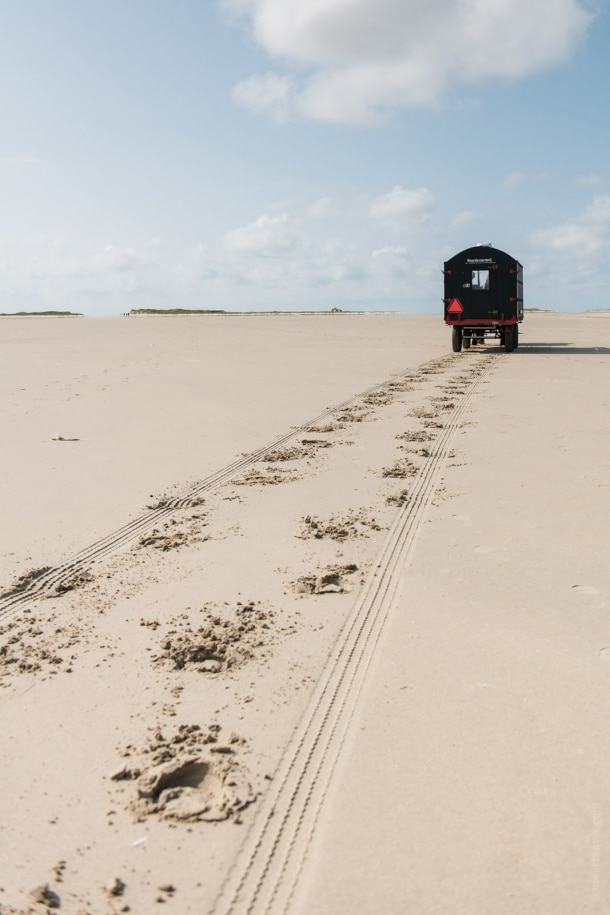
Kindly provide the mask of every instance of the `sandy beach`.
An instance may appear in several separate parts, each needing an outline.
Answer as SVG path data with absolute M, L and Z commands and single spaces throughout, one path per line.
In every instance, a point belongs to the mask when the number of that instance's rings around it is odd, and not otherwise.
M 516 353 L 489 344 L 453 355 L 449 331 L 439 317 L 389 314 L 39 319 L 1 318 L 0 712 L 1 716 L 0 914 L 55 911 L 76 915 L 125 912 L 226 913 L 564 913 L 609 911 L 610 895 L 605 868 L 609 824 L 610 578 L 607 550 L 610 511 L 609 396 L 610 316 L 527 313 Z

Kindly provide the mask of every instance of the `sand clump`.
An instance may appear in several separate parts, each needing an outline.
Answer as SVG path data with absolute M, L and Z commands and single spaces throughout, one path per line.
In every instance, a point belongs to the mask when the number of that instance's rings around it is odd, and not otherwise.
M 255 467 L 248 471 L 239 478 L 232 480 L 229 485 L 246 486 L 257 486 L 276 485 L 284 483 L 292 482 L 299 479 L 298 474 L 293 470 L 286 470 L 274 467 L 261 469 Z
M 411 377 L 406 377 L 402 379 L 389 382 L 385 385 L 385 389 L 394 393 L 403 393 L 410 392 L 414 390 Z
M 382 476 L 386 478 L 406 478 L 415 476 L 419 469 L 416 465 L 407 458 L 404 458 L 397 461 L 393 464 L 382 469 Z
M 298 444 L 275 449 L 267 453 L 262 459 L 265 463 L 275 463 L 279 462 L 300 460 L 314 457 L 319 449 L 323 449 L 331 447 L 332 443 L 324 440 L 303 438 Z
M 197 508 L 205 504 L 205 499 L 201 496 L 173 496 L 165 493 L 160 496 L 155 498 L 152 494 L 148 497 L 154 500 L 146 506 L 148 510 L 171 509 Z
M 409 490 L 403 489 L 395 493 L 387 496 L 385 501 L 387 505 L 396 506 L 402 505 L 408 501 L 409 495 Z
M 426 420 L 433 420 L 439 415 L 439 411 L 431 408 L 427 406 L 419 406 L 412 409 L 409 414 L 415 418 Z
M 309 450 L 303 447 L 296 445 L 275 449 L 267 453 L 262 459 L 266 463 L 273 463 L 298 460 L 310 456 Z
M 408 453 L 419 457 L 428 458 L 431 456 L 430 450 L 424 447 L 419 447 L 409 446 L 401 446 L 402 450 Z
M 446 356 L 438 359 L 430 361 L 426 365 L 419 369 L 419 375 L 427 375 L 438 374 L 451 365 L 453 361 L 452 356 Z
M 434 436 L 424 429 L 419 430 L 410 430 L 396 435 L 396 439 L 398 440 L 410 442 L 425 442 L 433 440 Z
M 154 528 L 148 533 L 141 536 L 138 542 L 139 548 L 154 548 L 164 552 L 191 544 L 204 542 L 211 539 L 209 534 L 204 531 L 208 524 L 205 513 L 196 513 L 182 519 L 172 517 L 162 525 Z
M 52 566 L 44 566 L 32 569 L 19 576 L 7 590 L 0 593 L 0 599 L 7 599 L 25 592 L 31 587 L 43 576 L 47 573 L 52 571 Z
M 308 515 L 302 519 L 302 531 L 298 536 L 302 539 L 329 539 L 341 541 L 369 536 L 370 531 L 380 531 L 381 527 L 374 518 L 370 518 L 365 508 L 358 511 L 352 510 L 341 516 L 332 516 L 327 519 L 321 519 L 316 516 Z
M 16 597 L 25 596 L 29 591 L 38 592 L 43 596 L 48 598 L 61 597 L 62 595 L 80 588 L 94 581 L 94 577 L 89 568 L 72 563 L 63 572 L 50 566 L 45 566 L 31 570 L 19 577 L 11 587 L 0 595 L 0 601 Z M 55 581 L 48 581 L 54 577 Z
M 443 396 L 445 395 L 431 398 L 431 402 L 434 404 L 437 409 L 442 410 L 453 410 L 456 406 L 455 401 L 449 396 Z
M 448 384 L 440 386 L 441 391 L 446 394 L 456 396 L 463 394 L 465 390 L 465 384 L 448 383 Z
M 343 430 L 343 427 L 340 423 L 332 422 L 313 425 L 307 428 L 310 430 L 308 431 L 314 434 L 320 434 Z
M 215 724 L 204 729 L 196 724 L 183 724 L 167 739 L 159 729 L 154 730 L 142 751 L 137 754 L 139 764 L 124 763 L 109 776 L 114 783 L 132 782 L 136 790 L 127 801 L 127 807 L 138 822 L 152 815 L 164 819 L 191 822 L 211 822 L 229 819 L 239 820 L 239 813 L 256 799 L 243 767 L 237 760 L 237 753 L 244 744 L 243 739 L 232 733 L 224 743 L 220 739 L 220 726 Z M 130 746 L 121 754 L 131 758 L 135 749 Z
M 358 571 L 358 566 L 354 564 L 339 565 L 335 564 L 327 567 L 322 571 L 302 576 L 290 585 L 292 590 L 300 594 L 315 594 L 348 593 L 353 589 L 349 577 Z
M 345 409 L 337 415 L 337 421 L 342 424 L 349 423 L 349 422 L 358 423 L 362 422 L 367 419 L 372 415 L 370 410 L 356 406 L 352 406 Z
M 47 672 L 55 673 L 59 671 L 71 672 L 76 655 L 73 650 L 81 643 L 81 629 L 76 625 L 54 626 L 53 619 L 43 620 L 26 611 L 0 627 L 0 684 L 7 685 L 7 681 L 11 676 Z
M 59 894 L 50 888 L 48 884 L 44 884 L 33 889 L 30 894 L 31 899 L 35 904 L 45 906 L 49 909 L 59 909 L 61 906 L 61 900 Z
M 380 406 L 384 406 L 392 403 L 399 394 L 413 391 L 414 389 L 410 378 L 404 378 L 391 381 L 370 392 L 362 397 L 362 403 L 370 407 Z
M 362 399 L 362 403 L 368 406 L 376 407 L 377 406 L 384 406 L 388 404 L 393 400 L 393 396 L 392 392 L 385 391 L 383 389 L 366 394 Z
M 83 587 L 94 581 L 94 576 L 87 568 L 75 570 L 64 577 L 50 588 L 44 596 L 48 598 L 60 597 L 65 594 Z
M 176 670 L 194 670 L 205 673 L 216 673 L 235 666 L 261 652 L 269 641 L 274 616 L 273 611 L 264 607 L 259 603 L 251 602 L 243 604 L 239 601 L 232 619 L 213 614 L 204 625 L 194 628 L 189 621 L 174 620 L 160 644 L 158 652 L 150 659 L 155 665 L 167 665 Z M 147 625 L 156 628 L 155 622 L 142 621 L 140 625 Z

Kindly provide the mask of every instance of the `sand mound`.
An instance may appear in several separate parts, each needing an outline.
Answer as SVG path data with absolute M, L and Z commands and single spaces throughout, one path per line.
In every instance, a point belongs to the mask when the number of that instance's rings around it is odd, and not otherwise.
M 397 506 L 402 504 L 408 500 L 409 495 L 409 491 L 407 489 L 403 489 L 398 492 L 394 494 L 389 495 L 385 500 L 387 505 Z
M 75 572 L 62 580 L 52 587 L 45 595 L 48 598 L 59 597 L 69 592 L 82 587 L 94 581 L 94 577 L 90 571 L 86 569 L 82 569 Z
M 342 429 L 343 427 L 340 423 L 331 422 L 322 424 L 308 427 L 310 432 L 316 434 L 327 433 L 337 431 Z
M 15 580 L 12 586 L 7 590 L 0 594 L 0 599 L 6 599 L 24 592 L 35 582 L 41 577 L 53 569 L 49 566 L 43 566 L 41 567 L 29 570 Z
M 392 465 L 383 469 L 382 474 L 383 477 L 398 478 L 406 478 L 414 476 L 418 471 L 418 467 L 406 458 L 404 458 L 397 461 Z
M 297 460 L 314 457 L 319 449 L 331 447 L 332 443 L 324 440 L 312 439 L 308 439 L 304 438 L 297 444 L 273 450 L 267 453 L 262 459 L 265 463 L 272 463 Z
M 223 618 L 217 615 L 212 616 L 206 624 L 195 629 L 189 622 L 173 619 L 170 629 L 161 642 L 159 652 L 150 659 L 156 664 L 167 664 L 176 670 L 197 670 L 201 672 L 214 673 L 234 666 L 258 652 L 269 639 L 270 624 L 273 619 L 273 612 L 253 602 L 237 605 L 234 619 Z M 152 625 L 143 621 L 142 625 Z
M 152 510 L 167 508 L 173 509 L 196 508 L 201 506 L 205 503 L 205 499 L 201 496 L 183 497 L 164 494 L 156 499 L 151 493 L 150 498 L 155 500 L 147 505 L 147 509 Z
M 365 409 L 365 408 L 354 405 L 354 406 L 349 407 L 339 413 L 336 418 L 338 423 L 357 422 L 362 422 L 371 415 L 371 411 Z
M 434 436 L 425 430 L 410 430 L 396 436 L 396 439 L 411 442 L 424 442 L 433 440 Z
M 166 551 L 190 544 L 204 542 L 211 538 L 203 529 L 208 526 L 205 513 L 196 513 L 183 518 L 172 517 L 162 525 L 154 528 L 148 533 L 140 537 L 138 544 L 141 548 L 152 548 Z
M 393 396 L 392 392 L 382 390 L 371 392 L 371 393 L 362 398 L 362 403 L 368 406 L 381 406 L 389 404 L 393 400 Z
M 241 477 L 231 481 L 230 485 L 248 486 L 267 485 L 277 485 L 282 483 L 293 482 L 299 478 L 297 474 L 292 470 L 284 470 L 277 468 L 263 468 L 265 469 L 252 468 Z
M 140 755 L 142 762 L 141 767 L 122 766 L 109 777 L 115 782 L 134 781 L 137 795 L 128 802 L 129 808 L 138 821 L 154 814 L 164 819 L 186 821 L 219 821 L 237 817 L 238 813 L 256 799 L 243 769 L 236 761 L 236 753 L 243 740 L 232 733 L 225 744 L 219 743 L 220 727 L 212 724 L 206 731 L 197 725 L 182 725 L 172 737 L 167 738 L 157 729 Z
M 368 536 L 371 530 L 378 531 L 382 529 L 373 518 L 369 518 L 365 508 L 358 511 L 353 510 L 342 516 L 332 516 L 325 520 L 309 515 L 305 516 L 302 520 L 303 528 L 299 536 L 303 539 L 330 539 L 340 541 Z
M 26 611 L 0 628 L 0 638 L 4 642 L 0 647 L 0 684 L 12 675 L 30 674 L 40 672 L 56 672 L 60 670 L 70 672 L 75 655 L 72 651 L 81 641 L 81 631 L 76 625 L 56 627 L 51 620 L 40 619 Z
M 358 571 L 358 566 L 354 564 L 346 565 L 331 565 L 319 573 L 315 573 L 303 576 L 291 584 L 292 589 L 297 593 L 306 594 L 347 593 L 352 590 L 352 586 L 347 577 Z

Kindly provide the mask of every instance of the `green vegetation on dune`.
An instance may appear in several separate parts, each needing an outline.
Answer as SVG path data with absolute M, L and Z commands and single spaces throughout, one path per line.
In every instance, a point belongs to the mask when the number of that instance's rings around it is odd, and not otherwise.
M 215 309 L 193 309 L 171 308 L 164 309 L 154 308 L 139 308 L 137 309 L 131 309 L 129 313 L 133 315 L 141 314 L 164 315 L 178 315 L 201 314 L 226 314 L 225 310 Z
M 317 315 L 340 314 L 361 314 L 364 312 L 354 311 L 347 311 L 337 308 L 333 308 L 327 311 L 315 311 L 311 310 L 293 311 L 284 310 L 228 311 L 220 309 L 193 309 L 171 308 L 164 309 L 158 308 L 139 308 L 130 310 L 129 315 L 220 315 L 233 316 L 256 315 Z
M 68 316 L 73 317 L 79 317 L 83 316 L 82 313 L 75 313 L 68 311 L 45 310 L 47 311 L 38 311 L 32 312 L 22 311 L 10 313 L 0 313 L 0 317 L 13 317 L 17 316 L 22 317 L 51 316 L 64 317 Z

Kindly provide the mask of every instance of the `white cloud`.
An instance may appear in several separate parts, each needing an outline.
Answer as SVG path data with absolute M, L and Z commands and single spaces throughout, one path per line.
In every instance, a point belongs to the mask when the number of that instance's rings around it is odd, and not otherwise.
M 610 196 L 594 196 L 592 202 L 573 220 L 534 233 L 531 240 L 535 246 L 562 256 L 567 252 L 576 260 L 588 260 L 607 255 L 610 250 Z
M 225 235 L 224 240 L 224 245 L 227 250 L 242 253 L 248 253 L 271 256 L 285 252 L 294 248 L 298 242 L 297 231 L 286 213 L 273 216 L 263 214 L 253 222 L 245 226 L 236 228 Z
M 595 173 L 586 173 L 578 176 L 576 180 L 577 185 L 581 187 L 590 188 L 596 187 L 601 183 L 601 179 L 599 175 Z
M 374 250 L 371 256 L 374 258 L 388 256 L 403 256 L 408 253 L 408 249 L 402 246 L 386 246 L 382 248 Z
M 551 179 L 551 174 L 548 172 L 542 172 L 534 174 L 528 174 L 518 171 L 507 174 L 502 183 L 505 187 L 514 188 L 529 184 L 538 184 L 546 182 Z
M 459 84 L 477 86 L 496 80 L 515 80 L 566 60 L 582 41 L 592 18 L 579 0 L 224 0 L 225 5 L 248 17 L 254 38 L 271 56 L 309 69 L 298 89 L 287 77 L 269 73 L 251 91 L 239 90 L 240 101 L 262 111 L 275 106 L 264 104 L 267 83 L 271 97 L 277 92 L 284 107 L 291 102 L 297 112 L 316 119 L 338 123 L 372 123 L 389 107 L 434 103 L 449 87 Z
M 509 173 L 503 180 L 503 185 L 506 187 L 512 188 L 520 186 L 524 183 L 525 177 L 523 173 L 518 171 Z
M 316 200 L 308 207 L 307 214 L 310 218 L 318 220 L 337 218 L 340 212 L 338 207 L 330 197 L 324 197 Z
M 411 221 L 417 223 L 425 222 L 429 218 L 435 207 L 435 197 L 427 188 L 407 189 L 397 185 L 389 192 L 375 198 L 371 201 L 369 213 L 372 218 L 387 222 L 400 222 Z
M 371 253 L 372 267 L 373 274 L 388 278 L 400 279 L 406 277 L 413 271 L 413 263 L 412 259 L 409 255 L 408 249 L 402 246 L 387 246 L 375 250 Z
M 122 273 L 133 272 L 142 264 L 143 258 L 142 253 L 133 248 L 127 248 L 109 244 L 94 256 L 92 264 L 101 270 L 113 273 L 117 272 Z
M 267 73 L 261 76 L 255 75 L 237 84 L 233 91 L 233 97 L 236 102 L 256 112 L 268 114 L 278 121 L 283 121 L 288 114 L 290 97 L 293 90 L 293 80 L 287 76 L 281 76 L 271 72 Z
M 461 228 L 465 226 L 470 225 L 478 219 L 480 218 L 478 214 L 472 211 L 461 211 L 455 214 L 450 223 L 452 228 Z
M 355 205 L 343 207 L 343 213 L 328 224 L 307 219 L 307 208 L 267 213 L 225 235 L 190 241 L 185 247 L 171 247 L 156 238 L 125 245 L 121 239 L 95 240 L 41 236 L 0 238 L 0 294 L 4 311 L 58 308 L 97 314 L 124 312 L 137 307 L 226 308 L 230 310 L 266 308 L 399 308 L 415 291 L 409 284 L 415 277 L 419 236 L 413 240 L 413 250 L 393 242 L 395 225 L 369 220 L 360 197 Z
M 81 311 L 87 303 L 109 301 L 114 311 L 127 310 L 126 302 L 130 301 L 132 307 L 142 304 L 142 297 L 163 295 L 169 271 L 161 258 L 154 242 L 145 243 L 140 248 L 111 244 L 102 246 L 88 245 L 80 240 L 40 235 L 19 237 L 4 240 L 3 248 L 9 255 L 4 262 L 0 262 L 0 291 L 6 311 L 53 308 Z
M 205 282 L 219 278 L 221 273 L 217 255 L 208 244 L 199 243 L 183 252 L 177 261 L 177 271 L 180 282 L 188 288 L 196 287 Z

